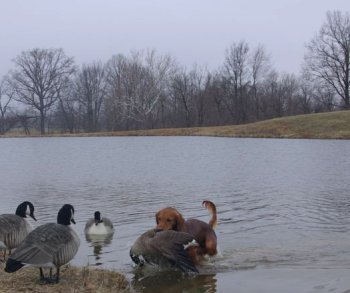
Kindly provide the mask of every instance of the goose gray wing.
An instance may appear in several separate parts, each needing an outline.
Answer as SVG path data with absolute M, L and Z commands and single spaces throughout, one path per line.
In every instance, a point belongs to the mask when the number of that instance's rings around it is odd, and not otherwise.
M 188 233 L 170 230 L 165 230 L 156 232 L 150 243 L 150 245 L 159 251 L 170 263 L 184 271 L 191 271 L 198 272 L 184 247 L 186 245 L 190 243 L 194 240 L 193 236 Z
M 160 231 L 152 229 L 141 235 L 135 242 L 130 251 L 130 255 L 135 263 L 143 263 L 139 256 L 140 256 L 147 262 L 159 265 L 168 265 L 177 267 L 184 271 L 189 271 L 198 272 L 184 247 L 186 245 L 194 240 L 193 236 L 187 233 L 169 230 Z
M 12 255 L 11 258 L 24 264 L 40 266 L 49 266 L 54 265 L 59 266 L 65 264 L 73 258 L 77 251 L 80 244 L 79 238 L 75 231 L 68 226 L 53 223 L 49 223 L 38 227 L 28 234 L 28 235 L 22 243 L 15 251 Z
M 114 230 L 114 227 L 112 221 L 108 218 L 103 218 L 103 221 L 108 228 L 109 226 L 111 230 Z
M 23 218 L 19 216 L 12 214 L 2 214 L 0 217 L 0 246 L 4 246 L 9 249 L 16 248 L 25 238 L 32 229 L 31 225 Z

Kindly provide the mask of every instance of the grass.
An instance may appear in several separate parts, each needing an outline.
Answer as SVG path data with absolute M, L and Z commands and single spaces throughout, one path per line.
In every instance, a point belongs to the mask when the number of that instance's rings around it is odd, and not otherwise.
M 146 136 L 207 136 L 230 137 L 245 137 L 268 138 L 292 138 L 337 139 L 350 139 L 350 111 L 341 111 L 335 112 L 301 115 L 279 118 L 253 123 L 241 125 L 236 125 L 209 127 L 179 128 L 143 130 L 131 131 L 107 132 L 91 134 L 82 134 L 82 136 Z
M 343 111 L 339 112 L 335 112 L 315 114 L 293 116 L 262 121 L 243 125 L 235 125 L 212 127 L 173 129 L 165 129 L 144 131 L 143 135 L 182 135 L 205 136 L 234 137 L 278 138 L 301 138 L 334 139 L 350 139 L 350 111 Z M 129 134 L 133 134 L 131 131 Z
M 61 268 L 60 281 L 58 284 L 41 284 L 39 278 L 39 272 L 38 268 L 24 268 L 14 273 L 9 274 L 3 271 L 4 264 L 0 264 L 0 281 L 1 279 L 0 293 L 13 293 L 22 292 L 27 293 L 31 292 L 42 293 L 105 293 L 113 293 L 130 292 L 129 287 L 129 283 L 126 277 L 119 273 L 107 270 L 103 270 L 86 267 L 81 268 L 66 266 Z
M 105 132 L 89 133 L 65 134 L 53 134 L 48 136 L 77 136 L 81 137 L 96 136 L 206 136 L 229 137 L 245 137 L 268 138 L 297 138 L 320 139 L 350 139 L 350 111 L 339 111 L 335 112 L 312 114 L 284 117 L 253 123 L 241 125 L 235 125 L 208 127 L 178 128 L 142 130 L 128 131 Z M 6 136 L 21 136 L 18 133 Z

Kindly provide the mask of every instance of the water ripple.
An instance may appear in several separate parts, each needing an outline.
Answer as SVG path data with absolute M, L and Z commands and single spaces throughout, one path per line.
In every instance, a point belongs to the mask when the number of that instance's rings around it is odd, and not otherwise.
M 76 228 L 83 242 L 74 263 L 82 265 L 89 264 L 121 270 L 130 273 L 132 265 L 128 255 L 129 248 L 139 234 L 155 225 L 154 213 L 162 207 L 172 206 L 180 210 L 185 218 L 195 217 L 208 222 L 210 215 L 201 205 L 202 200 L 209 199 L 216 203 L 218 212 L 218 243 L 223 257 L 213 260 L 212 266 L 208 266 L 208 273 L 263 267 L 344 268 L 349 266 L 350 220 L 350 183 L 346 171 L 350 169 L 350 159 L 343 155 L 350 150 L 350 141 L 265 140 L 204 138 L 179 138 L 128 138 L 42 139 L 0 140 L 1 151 L 0 164 L 4 171 L 0 178 L 2 203 L 0 213 L 13 212 L 20 201 L 29 200 L 34 201 L 38 222 L 33 225 L 56 220 L 57 210 L 65 203 L 72 203 L 76 209 Z M 110 242 L 94 245 L 84 239 L 83 230 L 86 220 L 91 217 L 96 209 L 113 221 L 117 231 Z

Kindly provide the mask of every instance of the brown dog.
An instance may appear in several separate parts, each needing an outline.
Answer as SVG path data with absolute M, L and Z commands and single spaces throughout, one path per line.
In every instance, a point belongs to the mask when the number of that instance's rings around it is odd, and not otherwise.
M 189 249 L 188 252 L 191 258 L 196 265 L 200 262 L 201 257 L 207 254 L 212 256 L 217 254 L 217 238 L 214 229 L 217 224 L 217 218 L 216 207 L 214 203 L 210 201 L 203 201 L 202 205 L 207 208 L 211 215 L 211 220 L 210 218 L 209 224 L 197 219 L 191 219 L 185 220 L 181 214 L 175 209 L 170 207 L 159 210 L 156 214 L 157 229 L 166 230 L 172 230 L 190 233 L 195 239 L 199 245 L 199 246 L 194 249 Z

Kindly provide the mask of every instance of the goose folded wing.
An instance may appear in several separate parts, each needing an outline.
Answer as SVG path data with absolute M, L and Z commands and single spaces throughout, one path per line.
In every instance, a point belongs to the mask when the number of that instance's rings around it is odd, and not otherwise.
M 103 222 L 104 222 L 106 226 L 108 226 L 112 228 L 113 226 L 113 225 L 112 221 L 108 218 L 103 218 Z
M 66 244 L 73 240 L 73 237 L 71 233 L 67 233 L 67 229 L 71 229 L 63 225 L 59 225 L 54 223 L 49 223 L 38 227 L 29 234 L 24 241 L 16 250 L 11 257 L 11 258 L 21 262 L 25 264 L 38 265 L 53 265 L 54 257 Z
M 164 230 L 162 231 L 157 231 L 154 236 L 151 240 L 150 244 L 153 248 L 158 253 L 164 257 L 169 263 L 179 268 L 184 271 L 198 272 L 197 268 L 194 265 L 187 252 L 184 247 L 186 245 L 192 242 L 195 239 L 189 234 L 184 232 L 180 232 L 171 230 Z
M 13 214 L 4 214 L 0 216 L 0 235 L 4 235 L 13 231 L 14 229 L 18 229 L 23 226 L 24 229 L 26 227 L 25 222 L 22 218 Z

